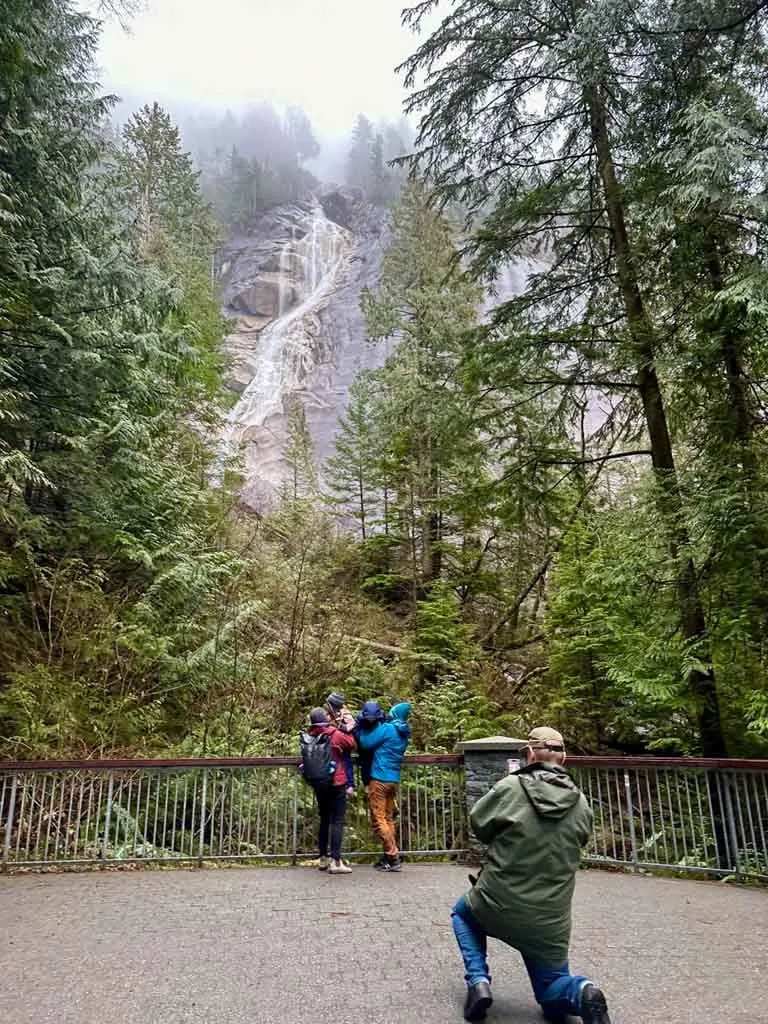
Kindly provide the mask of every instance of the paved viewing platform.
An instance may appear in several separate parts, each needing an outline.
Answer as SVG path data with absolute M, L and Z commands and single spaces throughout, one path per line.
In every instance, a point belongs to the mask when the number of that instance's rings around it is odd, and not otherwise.
M 449 920 L 450 905 L 467 886 L 465 869 L 453 866 L 408 863 L 401 874 L 382 876 L 369 866 L 358 866 L 350 876 L 329 877 L 311 868 L 225 868 L 200 870 L 96 872 L 0 876 L 0 1020 L 11 1024 L 439 1024 L 462 1021 L 463 979 Z M 710 883 L 583 870 L 577 878 L 571 966 L 594 977 L 606 990 L 615 1024 L 750 1024 L 768 1019 L 765 967 L 768 944 L 768 892 Z M 489 949 L 495 998 L 488 1024 L 535 1024 L 541 1020 L 518 955 L 492 940 Z

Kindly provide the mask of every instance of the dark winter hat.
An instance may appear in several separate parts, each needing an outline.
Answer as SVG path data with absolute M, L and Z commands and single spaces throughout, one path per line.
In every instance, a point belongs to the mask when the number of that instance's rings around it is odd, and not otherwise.
M 326 713 L 323 709 L 318 707 L 311 710 L 309 717 L 311 725 L 328 724 L 328 717 Z
M 339 711 L 344 706 L 345 702 L 344 696 L 336 692 L 332 692 L 328 697 L 326 702 L 329 707 L 335 711 Z
M 370 721 L 382 721 L 385 717 L 380 705 L 377 701 L 366 701 L 361 710 L 360 716 L 363 720 Z

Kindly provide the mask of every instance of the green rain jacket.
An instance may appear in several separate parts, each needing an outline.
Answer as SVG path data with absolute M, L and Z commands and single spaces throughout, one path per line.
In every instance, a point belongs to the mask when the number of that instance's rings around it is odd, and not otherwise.
M 472 913 L 488 933 L 544 964 L 555 966 L 567 961 L 571 927 L 571 905 L 581 850 L 592 832 L 593 814 L 585 798 L 565 769 L 552 764 L 533 763 L 506 777 L 473 806 L 470 816 L 471 827 L 479 840 L 488 846 L 486 858 L 477 883 L 466 896 Z

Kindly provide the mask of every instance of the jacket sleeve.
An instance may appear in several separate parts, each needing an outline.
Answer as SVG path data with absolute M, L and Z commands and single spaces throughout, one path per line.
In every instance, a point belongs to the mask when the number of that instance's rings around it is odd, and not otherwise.
M 384 722 L 369 732 L 361 729 L 359 732 L 359 744 L 362 750 L 374 750 L 382 744 L 386 740 L 388 733 L 393 727 L 389 726 Z
M 476 802 L 470 813 L 470 825 L 477 838 L 486 845 L 490 844 L 499 832 L 511 825 L 515 819 L 515 814 L 518 807 L 520 783 L 516 781 L 504 779 Z
M 580 838 L 581 847 L 586 847 L 593 832 L 594 822 L 594 814 L 585 797 L 582 796 L 584 812 L 581 823 L 582 827 Z
M 356 747 L 355 737 L 338 729 L 333 733 L 333 741 L 332 745 L 337 748 L 340 752 L 344 753 L 353 751 Z
M 340 716 L 337 725 L 344 733 L 351 733 L 356 727 L 356 723 L 355 719 L 349 711 L 343 711 Z

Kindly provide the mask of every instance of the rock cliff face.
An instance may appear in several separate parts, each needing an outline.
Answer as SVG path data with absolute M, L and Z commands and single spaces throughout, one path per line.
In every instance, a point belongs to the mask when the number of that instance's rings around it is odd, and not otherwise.
M 386 213 L 369 206 L 358 192 L 331 191 L 308 201 L 281 206 L 262 215 L 244 236 L 232 239 L 218 254 L 216 271 L 225 314 L 234 321 L 234 330 L 224 344 L 232 360 L 230 385 L 240 396 L 229 416 L 223 444 L 228 451 L 242 450 L 247 474 L 241 499 L 259 512 L 272 505 L 290 471 L 282 456 L 286 447 L 288 411 L 295 400 L 302 402 L 320 476 L 326 459 L 331 455 L 339 418 L 346 408 L 349 388 L 359 370 L 383 364 L 387 346 L 368 344 L 360 302 L 361 290 L 378 285 L 386 239 Z M 484 318 L 495 304 L 522 292 L 533 265 L 520 262 L 506 267 L 478 312 Z M 609 410 L 603 395 L 589 391 L 586 427 L 590 434 L 604 423 Z
M 335 191 L 308 201 L 282 206 L 263 215 L 245 236 L 233 239 L 218 254 L 216 270 L 225 315 L 234 320 L 234 330 L 224 344 L 232 360 L 230 385 L 241 396 L 229 416 L 224 445 L 243 450 L 247 474 L 242 500 L 259 511 L 271 505 L 288 473 L 283 459 L 288 411 L 293 401 L 302 401 L 319 469 L 331 453 L 339 416 L 344 412 L 349 386 L 360 369 L 380 364 L 386 352 L 367 343 L 360 301 L 362 288 L 377 286 L 384 248 L 385 214 L 369 207 L 358 194 Z

